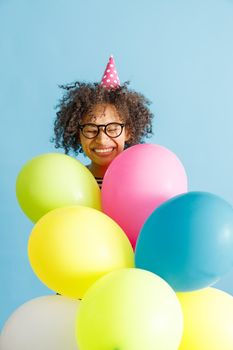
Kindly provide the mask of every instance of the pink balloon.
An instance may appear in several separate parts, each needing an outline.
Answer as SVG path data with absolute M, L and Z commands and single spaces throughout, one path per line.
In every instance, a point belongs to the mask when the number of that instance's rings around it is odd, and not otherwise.
M 159 145 L 151 144 L 140 144 L 129 148 L 120 154 L 110 165 L 103 179 L 102 192 L 102 199 L 103 211 L 120 225 L 127 235 L 133 247 L 135 246 L 138 235 L 145 221 L 155 209 L 164 202 L 176 195 L 187 192 L 187 176 L 184 167 L 176 155 L 166 148 Z

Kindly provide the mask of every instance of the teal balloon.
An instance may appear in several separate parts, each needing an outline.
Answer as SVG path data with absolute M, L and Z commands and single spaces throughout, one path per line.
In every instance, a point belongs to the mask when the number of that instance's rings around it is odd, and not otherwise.
M 190 291 L 207 287 L 215 283 L 226 273 L 233 267 L 233 208 L 227 201 L 216 195 L 205 192 L 189 192 L 173 198 L 164 203 L 152 213 L 143 226 L 139 235 L 135 252 L 135 261 L 136 267 L 148 270 L 158 275 L 168 282 L 176 291 Z

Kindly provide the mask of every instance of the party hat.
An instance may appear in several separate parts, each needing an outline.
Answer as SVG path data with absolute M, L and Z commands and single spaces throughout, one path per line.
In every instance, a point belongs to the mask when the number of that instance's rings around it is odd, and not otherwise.
M 115 63 L 113 56 L 111 55 L 109 59 L 109 61 L 107 65 L 104 73 L 102 78 L 101 85 L 102 86 L 107 89 L 109 90 L 118 88 L 120 85 L 120 81 L 116 70 Z

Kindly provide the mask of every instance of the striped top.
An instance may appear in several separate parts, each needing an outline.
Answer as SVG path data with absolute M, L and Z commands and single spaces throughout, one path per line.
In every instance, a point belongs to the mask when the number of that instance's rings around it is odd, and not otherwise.
M 102 186 L 103 178 L 97 177 L 95 177 L 96 180 L 100 189 L 102 188 Z
M 103 178 L 99 177 L 95 177 L 95 179 L 97 182 L 100 189 L 102 188 L 102 186 Z M 89 167 L 89 165 L 86 165 L 87 169 L 90 170 Z

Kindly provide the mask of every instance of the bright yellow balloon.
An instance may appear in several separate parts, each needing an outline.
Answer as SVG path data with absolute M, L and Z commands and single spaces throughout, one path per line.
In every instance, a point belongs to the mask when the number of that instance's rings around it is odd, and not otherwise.
M 79 348 L 83 350 L 173 350 L 177 350 L 182 336 L 183 326 L 183 317 L 180 305 L 175 293 L 169 285 L 160 277 L 146 270 L 129 268 L 111 272 L 100 279 L 88 289 L 80 305 L 79 312 L 77 316 L 76 331 L 77 340 Z
M 88 169 L 80 162 L 74 158 L 60 153 L 50 153 L 37 156 L 26 163 L 18 174 L 16 185 L 16 193 L 19 204 L 26 215 L 34 222 L 50 211 L 56 208 L 73 205 L 82 205 L 91 207 L 100 210 L 101 208 L 101 201 L 100 190 L 94 177 Z
M 41 218 L 34 227 L 31 233 L 28 244 L 28 249 L 29 259 L 33 270 L 40 280 L 51 289 L 65 296 L 77 298 L 81 298 L 87 289 L 99 278 L 105 274 L 116 269 L 134 266 L 134 255 L 132 247 L 127 237 L 120 227 L 108 216 L 97 210 L 82 206 L 73 206 L 69 207 L 59 208 L 51 211 Z
M 198 291 L 182 293 L 177 293 L 178 298 L 180 301 L 184 317 L 184 333 L 179 350 L 233 350 L 233 297 L 225 292 L 214 288 L 207 288 Z

